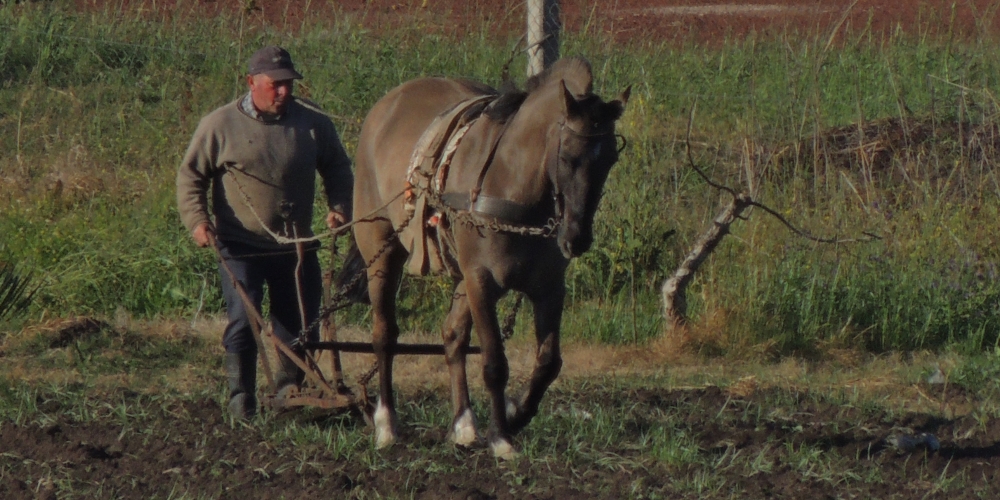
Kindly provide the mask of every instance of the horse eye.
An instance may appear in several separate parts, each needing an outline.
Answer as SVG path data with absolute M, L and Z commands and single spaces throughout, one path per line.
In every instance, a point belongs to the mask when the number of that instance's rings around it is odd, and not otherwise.
M 602 142 L 598 142 L 593 145 L 591 153 L 591 156 L 595 158 L 599 157 L 601 153 L 602 149 Z

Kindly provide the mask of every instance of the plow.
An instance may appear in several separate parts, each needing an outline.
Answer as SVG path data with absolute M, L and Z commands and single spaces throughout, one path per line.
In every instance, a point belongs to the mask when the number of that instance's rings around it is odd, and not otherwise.
M 343 341 L 338 339 L 336 323 L 333 318 L 334 312 L 349 305 L 342 293 L 333 293 L 336 255 L 336 237 L 331 244 L 330 266 L 323 276 L 323 301 L 319 317 L 319 341 L 306 340 L 305 333 L 311 329 L 311 325 L 305 325 L 296 348 L 292 348 L 274 334 L 270 322 L 264 318 L 228 265 L 213 236 L 211 244 L 221 265 L 232 282 L 247 310 L 268 388 L 260 400 L 263 406 L 277 411 L 305 407 L 333 410 L 348 410 L 361 412 L 370 424 L 371 406 L 368 397 L 367 384 L 378 371 L 375 365 L 357 379 L 357 388 L 348 386 L 341 360 L 341 354 L 374 354 L 373 344 L 369 342 Z M 276 362 L 280 352 L 305 373 L 301 386 L 288 388 L 278 397 Z M 392 349 L 392 355 L 445 355 L 443 344 L 415 343 L 398 343 Z M 465 354 L 480 354 L 479 346 L 469 346 Z M 366 270 L 362 269 L 354 279 L 359 281 Z M 304 245 L 297 243 L 300 260 Z

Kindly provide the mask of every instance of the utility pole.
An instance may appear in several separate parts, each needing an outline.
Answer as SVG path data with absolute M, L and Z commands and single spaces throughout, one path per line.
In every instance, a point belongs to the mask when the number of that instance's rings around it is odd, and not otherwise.
M 528 64 L 527 73 L 529 77 L 536 75 L 556 61 L 559 57 L 559 32 L 561 26 L 559 0 L 527 0 L 528 6 L 527 32 L 528 54 Z

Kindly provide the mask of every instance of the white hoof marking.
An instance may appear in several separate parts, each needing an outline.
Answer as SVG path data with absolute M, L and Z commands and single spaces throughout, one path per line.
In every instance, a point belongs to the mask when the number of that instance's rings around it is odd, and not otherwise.
M 513 460 L 520 456 L 513 446 L 505 438 L 491 443 L 491 448 L 495 457 L 505 460 Z
M 506 415 L 509 420 L 514 418 L 517 414 L 519 408 L 515 401 L 508 398 L 506 401 Z
M 455 444 L 463 446 L 469 446 L 475 443 L 477 436 L 474 417 L 471 409 L 466 409 L 455 422 L 452 431 L 452 439 Z
M 396 439 L 396 432 L 390 410 L 380 400 L 373 417 L 373 421 L 376 432 L 376 448 L 380 449 L 388 447 L 395 443 Z

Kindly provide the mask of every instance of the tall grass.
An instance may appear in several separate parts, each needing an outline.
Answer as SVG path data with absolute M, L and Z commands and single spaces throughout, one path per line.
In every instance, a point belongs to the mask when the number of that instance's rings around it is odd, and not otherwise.
M 958 43 L 902 34 L 883 39 L 849 33 L 839 45 L 801 36 L 752 37 L 716 47 L 687 44 L 616 45 L 596 35 L 564 33 L 563 54 L 585 54 L 594 64 L 598 92 L 608 99 L 633 84 L 632 99 L 619 127 L 630 143 L 607 185 L 593 250 L 571 264 L 565 329 L 568 337 L 610 343 L 642 342 L 663 333 L 657 289 L 713 218 L 723 200 L 687 164 L 685 136 L 694 106 L 691 143 L 693 160 L 717 181 L 745 187 L 750 170 L 760 179 L 758 198 L 813 234 L 857 237 L 866 232 L 880 236 L 874 242 L 827 245 L 810 244 L 759 211 L 740 223 L 701 270 L 689 293 L 695 342 L 713 352 L 813 355 L 826 348 L 978 350 L 997 345 L 1000 322 L 993 225 L 998 211 L 995 149 L 990 132 L 996 124 L 997 48 L 991 43 Z M 44 284 L 32 304 L 32 318 L 78 314 L 108 315 L 121 308 L 138 317 L 187 315 L 221 308 L 212 254 L 194 249 L 178 221 L 173 199 L 174 169 L 199 117 L 243 92 L 241 75 L 247 55 L 266 42 L 289 47 L 307 77 L 297 89 L 331 113 L 349 151 L 353 152 L 364 113 L 392 86 L 421 75 L 463 76 L 500 84 L 501 68 L 518 41 L 494 36 L 488 26 L 472 27 L 462 40 L 423 33 L 419 26 L 377 35 L 358 28 L 360 20 L 344 15 L 306 21 L 292 33 L 274 26 L 251 26 L 240 12 L 213 19 L 156 20 L 117 10 L 86 14 L 55 3 L 0 6 L 0 149 L 0 234 L 14 263 L 37 272 Z M 414 329 L 434 329 L 447 308 L 448 284 L 436 278 L 407 280 L 403 288 L 404 323 Z M 877 137 L 867 133 L 880 123 L 896 132 Z M 348 321 L 367 321 L 362 308 L 348 311 Z M 522 316 L 517 331 L 527 330 L 532 323 Z

